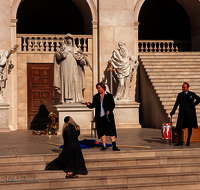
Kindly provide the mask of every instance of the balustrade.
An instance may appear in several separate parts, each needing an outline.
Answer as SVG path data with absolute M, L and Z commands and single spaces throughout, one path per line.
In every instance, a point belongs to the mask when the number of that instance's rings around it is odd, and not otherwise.
M 139 40 L 138 45 L 138 51 L 141 52 L 175 52 L 191 51 L 191 43 L 190 41 L 172 40 Z
M 17 34 L 18 43 L 20 47 L 19 46 L 19 51 L 28 52 L 54 52 L 58 50 L 61 46 L 64 41 L 64 39 L 65 35 L 56 35 L 36 34 Z M 92 44 L 92 35 L 73 35 L 75 42 L 76 46 L 81 50 L 86 53 L 92 53 L 92 47 L 88 46 Z

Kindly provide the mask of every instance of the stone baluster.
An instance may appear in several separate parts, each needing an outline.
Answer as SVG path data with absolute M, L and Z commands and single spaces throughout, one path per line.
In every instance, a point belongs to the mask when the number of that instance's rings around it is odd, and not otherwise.
M 172 52 L 176 52 L 176 45 L 174 41 L 172 43 Z
M 54 49 L 53 37 L 49 37 L 51 42 L 50 46 L 50 50 L 51 52 L 55 50 Z
M 166 42 L 167 48 L 167 52 L 170 52 L 170 46 L 169 42 Z
M 34 39 L 33 50 L 33 51 L 37 51 L 38 46 L 37 41 L 37 37 L 34 37 L 35 41 Z
M 87 38 L 83 38 L 83 52 L 86 52 L 86 46 L 87 48 L 86 42 Z
M 27 49 L 26 37 L 27 36 L 23 37 L 22 36 L 23 42 L 23 47 L 22 51 L 27 51 L 26 47 Z
M 45 48 L 46 52 L 49 52 L 49 47 L 48 40 L 48 36 L 46 39 Z
M 145 42 L 142 41 L 141 44 L 141 52 L 144 52 L 145 50 Z
M 81 38 L 78 38 L 78 49 L 81 50 Z M 74 38 L 74 40 L 75 40 L 75 39 Z
M 28 40 L 28 51 L 32 51 L 32 39 L 31 36 Z
M 43 37 L 41 37 L 40 42 L 40 51 L 43 52 L 44 50 Z
M 158 41 L 158 52 L 161 52 L 161 42 Z
M 153 42 L 151 42 L 149 43 L 150 47 L 149 50 L 150 48 L 150 52 L 153 52 Z
M 60 40 L 58 38 L 56 41 L 56 50 L 57 52 L 60 46 L 60 42 L 59 44 Z
M 163 42 L 163 53 L 166 52 L 166 42 Z

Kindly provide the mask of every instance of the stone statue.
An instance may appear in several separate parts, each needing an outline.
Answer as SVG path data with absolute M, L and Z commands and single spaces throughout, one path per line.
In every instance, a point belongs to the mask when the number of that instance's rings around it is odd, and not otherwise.
M 115 99 L 120 100 L 130 100 L 129 93 L 133 77 L 134 69 L 137 69 L 139 63 L 137 58 L 131 54 L 131 52 L 126 48 L 126 44 L 123 42 L 119 42 L 118 45 L 120 49 L 114 50 L 111 59 L 113 68 L 115 69 L 114 71 L 118 79 L 118 83 L 117 92 L 115 98 Z
M 84 54 L 76 46 L 72 35 L 70 34 L 66 34 L 64 41 L 64 42 L 60 48 L 55 54 L 54 59 L 54 85 L 56 90 L 61 96 L 60 102 L 63 104 L 66 103 L 75 103 L 82 102 L 84 101 L 83 94 L 84 90 L 86 87 L 86 82 L 85 75 L 84 66 L 89 64 Z
M 3 88 L 6 88 L 6 82 L 8 78 L 8 74 L 10 74 L 12 69 L 13 69 L 14 65 L 13 65 L 11 60 L 9 60 L 10 55 L 13 53 L 15 53 L 18 47 L 17 43 L 10 51 L 8 50 L 0 50 L 0 102 L 4 102 L 3 97 L 2 99 L 3 93 Z

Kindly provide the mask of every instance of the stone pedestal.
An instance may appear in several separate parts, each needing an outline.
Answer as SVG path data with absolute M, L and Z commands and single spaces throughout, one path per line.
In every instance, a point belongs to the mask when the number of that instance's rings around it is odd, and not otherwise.
M 58 135 L 61 135 L 64 122 L 64 118 L 67 116 L 71 116 L 74 120 L 80 127 L 82 135 L 83 134 L 90 134 L 91 130 L 92 111 L 92 110 L 87 108 L 87 106 L 83 104 L 76 103 L 74 104 L 68 104 L 54 105 L 53 108 L 54 112 L 58 115 L 58 122 L 59 128 Z
M 116 127 L 119 128 L 141 128 L 141 126 L 139 122 L 139 106 L 140 104 L 133 101 L 119 101 L 115 100 L 115 107 L 114 112 Z
M 10 105 L 6 103 L 2 102 L 0 102 L 0 132 L 9 132 L 11 131 L 9 127 L 9 109 Z

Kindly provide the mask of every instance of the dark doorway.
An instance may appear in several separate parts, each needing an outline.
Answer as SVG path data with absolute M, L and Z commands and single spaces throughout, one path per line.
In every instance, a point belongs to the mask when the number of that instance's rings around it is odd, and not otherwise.
M 181 5 L 174 0 L 145 0 L 144 4 L 142 5 L 138 20 L 140 22 L 139 27 L 139 40 L 191 40 L 191 33 L 190 35 L 191 26 L 189 18 L 186 12 Z
M 46 129 L 46 124 L 48 120 L 48 113 L 52 111 L 52 107 L 54 103 L 52 99 L 55 99 L 55 90 L 53 84 L 53 64 L 28 64 L 27 68 L 28 87 L 28 121 L 29 129 L 36 130 L 42 130 Z
M 64 34 L 68 33 L 77 34 L 84 34 L 84 22 L 80 11 L 76 5 L 70 0 L 61 0 L 57 1 L 53 0 L 23 0 L 20 5 L 17 12 L 17 33 L 36 34 Z

